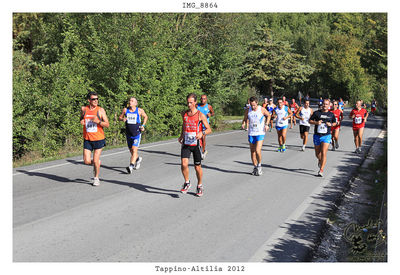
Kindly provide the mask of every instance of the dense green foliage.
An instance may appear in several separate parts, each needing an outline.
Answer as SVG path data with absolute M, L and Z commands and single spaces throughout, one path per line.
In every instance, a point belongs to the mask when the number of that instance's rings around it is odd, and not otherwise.
M 38 14 L 14 13 L 13 18 L 13 158 L 17 159 L 29 152 L 38 152 L 43 156 L 57 155 L 61 148 L 75 148 L 82 143 L 82 127 L 79 123 L 79 108 L 87 103 L 85 97 L 88 91 L 96 91 L 100 98 L 99 104 L 106 110 L 110 123 L 106 133 L 108 144 L 120 144 L 124 142 L 124 126 L 117 119 L 130 96 L 137 97 L 139 105 L 150 116 L 146 133 L 147 138 L 160 136 L 175 135 L 180 131 L 180 113 L 185 107 L 185 98 L 188 93 L 194 92 L 199 95 L 206 91 L 217 115 L 213 123 L 218 123 L 218 117 L 224 114 L 237 115 L 242 113 L 244 105 L 249 95 L 269 96 L 273 90 L 275 96 L 285 95 L 290 97 L 296 95 L 298 91 L 312 96 L 341 97 L 353 103 L 359 97 L 368 102 L 375 96 L 382 107 L 386 104 L 387 90 L 387 14 L 319 14 L 276 13 L 270 14 L 207 14 L 185 13 L 76 14 Z

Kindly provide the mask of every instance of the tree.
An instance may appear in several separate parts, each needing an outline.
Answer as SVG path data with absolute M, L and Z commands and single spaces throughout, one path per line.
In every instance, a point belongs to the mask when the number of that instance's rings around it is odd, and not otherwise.
M 279 90 L 289 89 L 292 84 L 307 82 L 307 78 L 313 71 L 312 67 L 303 63 L 304 59 L 302 55 L 295 53 L 293 49 L 287 41 L 274 40 L 270 30 L 266 27 L 257 29 L 257 40 L 251 42 L 248 49 L 249 53 L 245 61 L 245 77 L 247 81 L 264 95 L 269 94 L 272 96 L 274 95 L 273 89 Z

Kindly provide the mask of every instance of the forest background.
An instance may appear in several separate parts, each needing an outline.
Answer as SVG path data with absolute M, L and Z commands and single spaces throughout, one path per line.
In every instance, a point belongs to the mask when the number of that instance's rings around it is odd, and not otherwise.
M 154 140 L 179 134 L 181 123 L 180 112 L 186 108 L 185 101 L 187 94 L 193 92 L 199 95 L 206 93 L 216 112 L 213 126 L 218 124 L 222 115 L 242 115 L 244 106 L 249 96 L 255 95 L 260 98 L 274 96 L 296 97 L 299 91 L 312 97 L 342 98 L 352 104 L 359 98 L 369 103 L 375 97 L 381 109 L 385 109 L 387 105 L 387 13 L 381 13 L 86 13 L 13 13 L 13 160 L 17 161 L 27 157 L 46 158 L 82 148 L 82 127 L 79 122 L 80 107 L 87 104 L 86 96 L 89 91 L 96 91 L 100 97 L 99 105 L 106 110 L 111 126 L 105 130 L 108 145 L 117 146 L 125 144 L 124 123 L 117 121 L 130 96 L 135 96 L 149 117 L 145 138 Z

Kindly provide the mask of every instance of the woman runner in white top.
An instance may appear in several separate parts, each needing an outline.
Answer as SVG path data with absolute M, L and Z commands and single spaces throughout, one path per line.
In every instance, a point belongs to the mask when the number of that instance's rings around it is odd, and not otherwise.
M 295 115 L 295 116 L 301 120 L 299 121 L 300 127 L 300 136 L 303 141 L 302 150 L 303 151 L 305 151 L 306 146 L 308 139 L 308 137 L 310 126 L 309 120 L 313 112 L 312 108 L 310 108 L 310 104 L 309 100 L 305 100 L 304 106 L 300 107 L 297 111 Z

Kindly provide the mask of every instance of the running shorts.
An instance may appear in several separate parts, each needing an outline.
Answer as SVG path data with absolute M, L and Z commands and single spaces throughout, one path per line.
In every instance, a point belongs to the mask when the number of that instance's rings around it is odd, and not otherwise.
M 298 125 L 301 127 L 299 127 L 301 135 L 302 134 L 306 132 L 309 132 L 310 128 L 310 126 L 303 125 Z
M 106 143 L 105 139 L 101 139 L 103 140 L 94 141 L 84 140 L 84 149 L 86 149 L 91 151 L 99 149 L 102 149 L 105 145 L 106 147 Z
M 331 134 L 321 136 L 316 134 L 314 134 L 313 139 L 314 145 L 319 146 L 317 145 L 321 145 L 321 143 L 326 143 L 330 144 L 331 142 L 332 137 Z
M 371 108 L 371 112 L 375 112 L 376 110 L 376 108 L 372 107 Z
M 193 152 L 194 165 L 201 165 L 201 159 L 202 161 L 201 154 L 201 148 L 200 146 L 196 146 L 182 145 L 181 150 L 181 158 L 190 158 L 190 156 Z
M 279 131 L 280 131 L 287 128 L 288 126 L 289 125 L 284 125 L 286 126 L 280 127 L 276 126 L 276 130 Z
M 249 134 L 248 139 L 249 143 L 254 144 L 255 144 L 259 141 L 260 141 L 264 140 L 265 136 L 266 135 L 262 135 L 250 136 Z
M 140 134 L 136 136 L 128 136 L 128 135 L 126 136 L 127 140 L 127 142 L 128 148 L 132 148 L 133 146 L 135 147 L 139 147 L 141 139 L 141 134 Z

